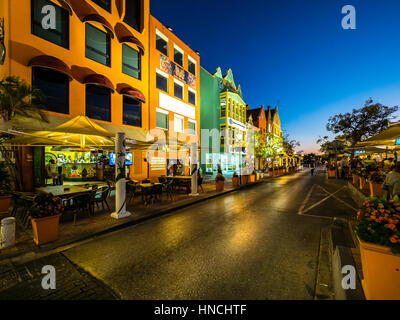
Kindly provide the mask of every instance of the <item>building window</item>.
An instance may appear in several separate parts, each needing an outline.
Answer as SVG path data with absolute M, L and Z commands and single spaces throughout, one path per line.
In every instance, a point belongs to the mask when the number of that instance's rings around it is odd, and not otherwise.
M 86 116 L 93 119 L 106 121 L 111 122 L 111 94 L 110 89 L 100 86 L 90 84 L 86 84 Z
M 41 38 L 51 42 L 64 48 L 69 49 L 69 15 L 68 11 L 59 6 L 52 2 L 47 0 L 32 0 L 31 5 L 31 33 Z M 55 29 L 44 29 L 42 26 L 42 21 L 46 14 L 42 14 L 42 8 L 47 5 L 50 5 L 54 7 L 56 12 Z
M 125 12 L 124 22 L 126 23 L 133 28 L 138 31 L 141 32 L 142 27 L 141 18 L 142 17 L 141 12 L 141 0 L 125 0 Z
M 165 112 L 160 111 L 156 111 L 156 127 L 159 128 L 168 130 L 169 114 Z
M 197 135 L 196 124 L 196 122 L 191 120 L 188 120 L 188 134 L 191 135 L 195 135 L 193 136 Z
M 220 117 L 222 118 L 226 117 L 226 98 L 224 97 L 225 98 L 221 98 L 221 108 Z
M 123 44 L 122 49 L 122 54 L 123 56 L 122 61 L 122 72 L 135 78 L 140 80 L 141 78 L 141 57 L 140 53 L 136 50 L 132 49 L 132 48 L 125 44 Z
M 41 102 L 44 106 L 46 110 L 64 114 L 69 114 L 69 80 L 68 76 L 58 72 L 48 69 L 38 67 L 34 67 L 32 70 L 32 87 L 40 90 L 42 94 L 43 98 Z
M 196 93 L 192 92 L 194 91 L 189 90 L 188 93 L 188 100 L 190 104 L 195 105 L 196 105 Z
M 123 96 L 123 124 L 137 127 L 141 127 L 142 125 L 142 107 L 141 102 L 126 96 Z
M 162 53 L 166 56 L 168 56 L 168 39 L 157 30 L 156 31 L 156 49 Z
M 184 88 L 183 85 L 180 84 L 176 82 L 174 82 L 174 96 L 178 98 L 183 100 L 183 92 Z
M 156 75 L 156 87 L 161 90 L 167 93 L 168 93 L 168 77 L 165 76 L 157 72 Z
M 194 75 L 196 76 L 196 62 L 189 57 L 188 60 L 188 71 Z
M 111 0 L 93 0 L 91 1 L 95 3 L 99 6 L 105 10 L 109 12 L 111 12 Z
M 86 24 L 86 50 L 85 54 L 87 58 L 95 61 L 107 66 L 110 66 L 110 37 L 107 33 L 100 30 L 87 23 Z
M 183 67 L 183 51 L 177 47 L 174 47 L 174 59 L 175 63 L 176 63 L 181 66 Z
M 180 116 L 176 115 L 174 117 L 174 130 L 175 132 L 184 133 L 184 118 Z

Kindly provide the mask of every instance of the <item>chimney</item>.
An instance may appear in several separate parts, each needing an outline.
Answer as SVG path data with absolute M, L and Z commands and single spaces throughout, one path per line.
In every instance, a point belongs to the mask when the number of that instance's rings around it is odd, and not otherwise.
M 246 106 L 246 110 L 250 110 L 250 106 L 247 104 Z

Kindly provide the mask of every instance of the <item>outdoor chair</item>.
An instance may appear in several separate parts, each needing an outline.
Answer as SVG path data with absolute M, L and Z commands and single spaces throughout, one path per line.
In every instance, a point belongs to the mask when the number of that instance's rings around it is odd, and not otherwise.
M 26 230 L 29 226 L 30 222 L 30 216 L 28 212 L 29 208 L 31 208 L 33 205 L 36 195 L 32 193 L 28 193 L 16 192 L 13 195 L 13 208 L 11 212 L 11 216 L 16 218 L 16 219 Z
M 169 197 L 172 201 L 173 199 L 173 195 L 172 197 L 173 191 L 173 183 L 174 183 L 171 179 L 170 181 L 164 184 L 163 184 L 162 188 L 163 186 L 163 191 L 167 196 L 167 200 Z
M 162 183 L 163 184 L 167 182 L 167 181 L 166 177 L 161 176 L 161 177 L 158 178 L 159 183 Z
M 93 207 L 93 212 L 94 210 L 94 206 L 95 204 L 98 209 L 100 208 L 99 204 L 101 204 L 104 211 L 105 209 L 104 203 L 109 211 L 110 211 L 110 208 L 108 204 L 107 199 L 109 195 L 110 191 L 110 187 L 106 187 L 101 190 L 102 191 L 96 191 L 98 192 L 94 193 L 91 199 L 91 204 Z
M 127 186 L 127 197 L 129 200 L 127 202 L 128 204 L 131 203 L 132 200 L 134 200 L 134 198 L 137 193 L 137 187 L 132 183 L 127 183 L 126 188 Z
M 145 205 L 147 205 L 151 202 L 153 202 L 153 198 L 154 196 L 152 192 L 152 188 L 142 188 L 142 200 L 143 200 Z
M 152 182 L 148 179 L 144 179 L 146 180 L 142 180 L 142 184 L 148 184 Z
M 161 183 L 160 185 L 156 185 L 152 186 L 151 190 L 152 190 L 152 196 L 153 203 L 155 199 L 156 200 L 161 201 L 163 190 L 163 186 Z

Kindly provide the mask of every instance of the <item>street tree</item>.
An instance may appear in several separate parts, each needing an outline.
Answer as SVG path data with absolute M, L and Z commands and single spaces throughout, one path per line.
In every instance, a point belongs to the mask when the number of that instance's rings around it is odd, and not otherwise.
M 345 141 L 352 150 L 352 158 L 354 155 L 354 148 L 356 144 L 377 134 L 388 128 L 389 121 L 395 119 L 394 113 L 398 111 L 398 106 L 390 107 L 374 102 L 371 98 L 366 101 L 363 107 L 359 109 L 353 109 L 351 113 L 349 112 L 342 114 L 338 114 L 331 117 L 329 119 L 326 127 L 328 131 L 333 133 L 338 136 L 336 139 Z
M 345 142 L 337 139 L 330 140 L 328 136 L 326 136 L 322 138 L 318 138 L 317 143 L 320 144 L 320 150 L 328 160 L 332 160 L 335 159 L 335 163 L 336 163 L 338 155 L 343 154 L 346 147 L 346 146 Z
M 43 106 L 41 102 L 43 97 L 40 91 L 33 88 L 20 78 L 13 76 L 3 78 L 0 82 L 0 115 L 3 122 L 7 122 L 14 119 L 23 118 L 37 119 L 38 121 L 48 122 L 47 117 L 43 110 Z M 14 185 L 14 189 L 22 191 L 21 170 L 19 158 L 19 152 L 16 152 L 15 148 L 7 147 L 6 143 L 12 136 L 0 132 L 0 153 L 8 168 Z
M 283 136 L 282 141 L 283 149 L 287 155 L 292 156 L 293 156 L 294 152 L 295 152 L 295 148 L 300 146 L 300 142 L 296 141 L 297 140 L 292 140 L 289 138 L 289 134 L 287 134 Z

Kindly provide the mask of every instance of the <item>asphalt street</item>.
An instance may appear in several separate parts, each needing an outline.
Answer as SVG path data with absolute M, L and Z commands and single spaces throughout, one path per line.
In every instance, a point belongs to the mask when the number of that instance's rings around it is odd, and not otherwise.
M 0 272 L 4 276 L 0 299 L 95 299 L 121 298 L 126 299 L 230 299 L 234 300 L 249 299 L 313 299 L 315 295 L 320 244 L 321 230 L 331 224 L 333 217 L 354 217 L 356 205 L 351 200 L 345 181 L 328 180 L 322 168 L 317 168 L 315 176 L 311 176 L 308 168 L 296 174 L 271 179 L 264 183 L 204 202 L 94 239 L 28 265 L 10 266 Z M 57 271 L 57 290 L 52 293 L 42 292 L 40 271 L 41 264 L 54 265 Z M 24 277 L 32 279 L 24 282 Z
M 296 174 L 273 179 L 267 183 L 198 204 L 177 212 L 122 230 L 68 250 L 64 254 L 68 259 L 107 285 L 123 299 L 314 299 L 321 227 L 331 224 L 331 216 L 353 216 L 355 205 L 349 197 L 344 181 L 328 180 L 319 167 L 312 178 L 308 169 Z

